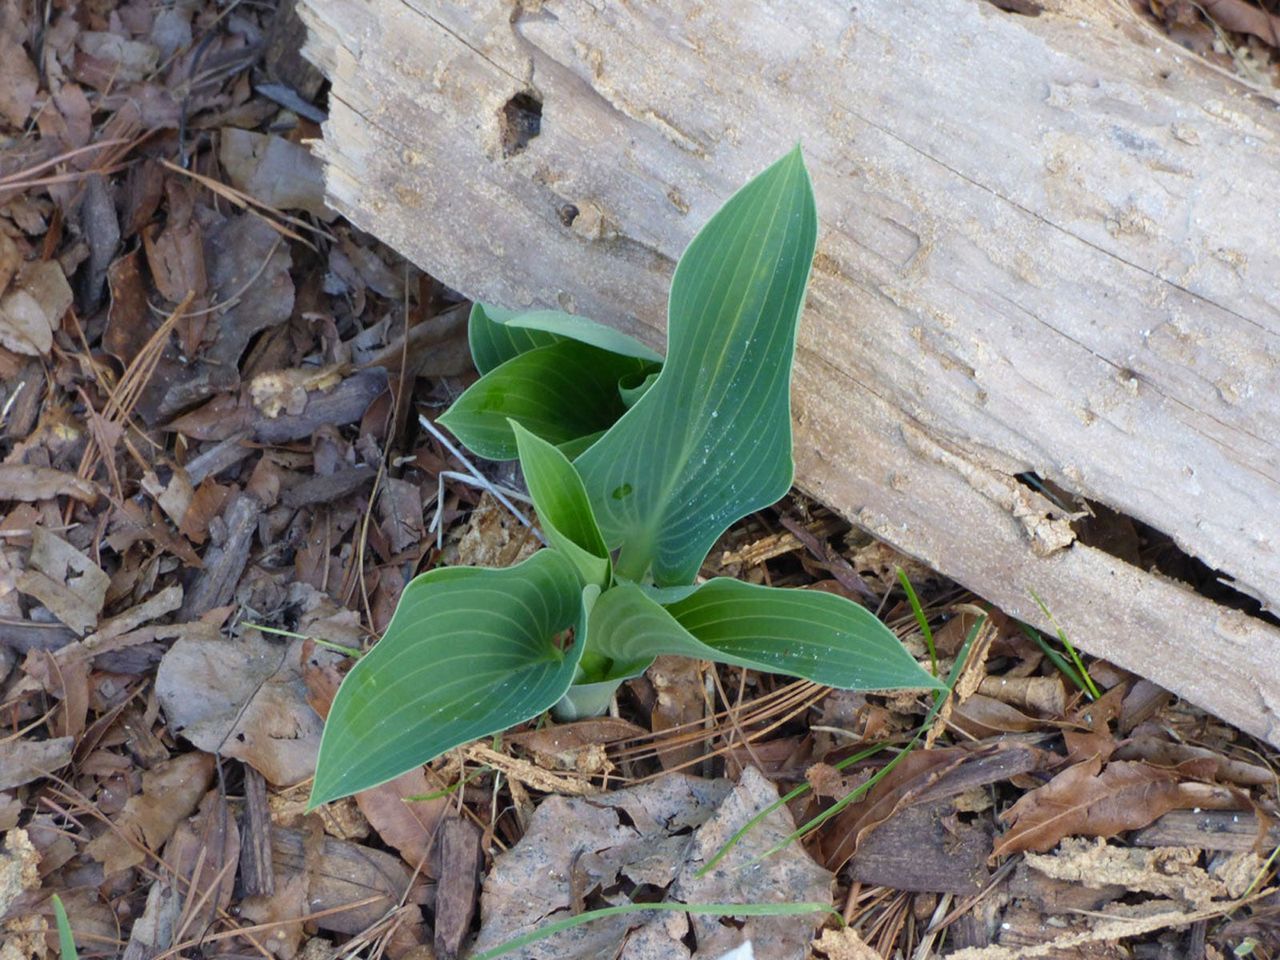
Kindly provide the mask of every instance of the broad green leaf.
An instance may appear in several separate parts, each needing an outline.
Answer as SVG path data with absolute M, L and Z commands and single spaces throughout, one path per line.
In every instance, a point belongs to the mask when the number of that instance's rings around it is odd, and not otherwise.
M 510 327 L 502 322 L 516 316 L 515 312 L 477 302 L 473 304 L 469 315 L 468 330 L 469 345 L 475 367 L 482 374 L 486 374 L 511 358 L 535 348 L 557 342 L 560 338 L 551 334 L 533 329 Z
M 517 566 L 505 569 L 441 568 L 416 577 L 406 588 L 384 637 L 347 674 L 336 696 L 323 733 L 310 803 L 311 807 L 380 784 L 455 747 L 532 718 L 559 701 L 574 678 L 586 635 L 581 586 L 572 564 L 554 550 L 542 550 Z M 556 640 L 572 627 L 575 640 L 565 651 Z
M 508 420 L 515 420 L 534 434 L 557 446 L 609 428 L 626 409 L 618 392 L 618 381 L 641 371 L 645 362 L 567 340 L 523 352 L 489 371 L 463 393 L 438 422 L 448 427 L 476 455 L 495 460 L 508 460 L 517 457 L 516 441 Z
M 638 377 L 619 383 L 619 392 L 626 407 L 630 408 L 650 389 L 657 380 L 658 371 L 644 375 L 642 379 Z
M 513 422 L 512 426 L 517 442 L 520 462 L 528 488 L 544 532 L 551 546 L 561 551 L 576 566 L 583 583 L 606 587 L 610 579 L 611 561 L 580 478 L 570 461 L 554 446 Z
M 540 310 L 507 315 L 497 321 L 514 333 L 516 329 L 534 331 L 574 340 L 606 350 L 616 354 L 644 360 L 650 363 L 663 363 L 662 355 L 632 337 L 612 328 L 583 317 L 552 310 Z
M 633 583 L 622 583 L 605 592 L 590 613 L 590 646 L 593 652 L 624 662 L 661 654 L 683 655 L 798 677 L 845 689 L 871 690 L 940 688 L 937 680 L 919 666 L 890 631 L 868 611 L 845 598 L 823 592 L 772 588 L 719 577 L 700 586 L 695 592 L 665 609 Z
M 648 571 L 659 585 L 691 582 L 714 540 L 734 521 L 779 499 L 791 485 L 792 473 L 789 390 L 796 331 L 816 242 L 816 209 L 808 175 L 798 147 L 739 190 L 696 235 L 676 268 L 670 297 L 668 358 L 655 383 L 577 463 L 608 545 L 621 549 L 617 569 L 629 579 L 640 580 Z

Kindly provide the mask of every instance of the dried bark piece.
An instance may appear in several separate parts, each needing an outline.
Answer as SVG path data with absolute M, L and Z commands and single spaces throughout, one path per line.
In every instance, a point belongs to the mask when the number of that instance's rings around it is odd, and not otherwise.
M 240 853 L 240 881 L 246 897 L 271 896 L 275 891 L 275 877 L 271 850 L 272 824 L 267 796 L 265 780 L 260 773 L 250 766 L 244 765 L 244 783 L 245 805 L 241 825 L 242 841 Z
M 452 960 L 457 956 L 463 941 L 468 934 L 477 903 L 477 893 L 483 861 L 480 830 L 467 820 L 455 817 L 446 821 L 443 828 L 440 845 L 441 878 L 437 890 L 435 912 L 434 944 L 437 955 L 445 960 Z
M 207 550 L 204 557 L 204 568 L 197 576 L 187 593 L 181 613 L 183 619 L 195 619 L 212 609 L 230 601 L 246 565 L 253 535 L 257 530 L 259 516 L 263 508 L 259 500 L 250 494 L 241 492 L 233 497 L 225 513 L 224 533 L 220 540 Z

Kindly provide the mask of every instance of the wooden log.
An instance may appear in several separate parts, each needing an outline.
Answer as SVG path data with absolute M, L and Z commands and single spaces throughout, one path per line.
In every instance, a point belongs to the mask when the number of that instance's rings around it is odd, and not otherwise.
M 1263 617 L 1242 613 L 1079 541 L 1060 508 L 1017 478 L 1029 472 L 1160 530 L 1274 614 L 1280 605 L 1280 116 L 1268 103 L 1162 39 L 1150 40 L 1118 2 L 1059 0 L 1041 17 L 1015 16 L 981 0 L 814 0 L 605 3 L 557 0 L 496 5 L 490 0 L 302 0 L 308 55 L 333 82 L 321 152 L 332 206 L 465 294 L 510 307 L 554 306 L 591 316 L 661 344 L 670 271 L 689 238 L 735 187 L 800 139 L 815 179 L 822 233 L 798 350 L 794 403 L 798 484 L 855 522 L 1028 621 L 1047 625 L 1030 592 L 1042 597 L 1078 646 L 1145 675 L 1249 731 L 1280 744 L 1280 631 Z

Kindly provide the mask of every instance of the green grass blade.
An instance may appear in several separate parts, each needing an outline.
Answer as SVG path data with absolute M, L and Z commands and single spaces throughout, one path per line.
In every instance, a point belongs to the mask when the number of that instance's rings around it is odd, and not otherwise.
M 582 588 L 573 565 L 556 551 L 546 549 L 510 569 L 448 568 L 426 572 L 408 584 L 384 637 L 348 672 L 339 689 L 324 728 L 309 807 L 378 785 L 461 744 L 495 733 L 536 716 L 560 700 L 574 678 L 585 637 Z M 579 638 L 565 651 L 555 641 L 572 626 Z
M 602 588 L 608 585 L 611 572 L 611 561 L 581 480 L 571 462 L 554 446 L 531 433 L 513 421 L 511 426 L 516 438 L 521 466 L 537 513 L 548 542 L 572 561 L 577 568 L 584 584 L 593 583 Z
M 742 904 L 658 902 L 654 903 L 634 903 L 592 910 L 544 925 L 533 931 L 507 941 L 492 949 L 471 957 L 470 960 L 492 960 L 569 929 L 597 920 L 625 914 L 671 912 L 699 915 L 734 917 L 759 916 L 802 916 L 821 913 L 830 914 L 840 920 L 841 916 L 830 904 L 814 902 L 780 903 L 752 903 Z
M 516 420 L 529 431 L 555 445 L 568 444 L 611 427 L 626 410 L 619 388 L 619 381 L 639 375 L 645 368 L 645 361 L 621 356 L 573 341 L 566 340 L 525 351 L 494 368 L 469 387 L 437 421 L 453 432 L 471 452 L 491 460 L 516 459 L 517 447 L 509 421 Z
M 73 935 L 65 908 L 58 894 L 53 894 L 51 899 L 55 914 L 55 919 L 59 940 L 60 960 L 78 960 L 78 953 L 75 946 Z
M 1084 685 L 1083 689 L 1093 700 L 1097 700 L 1101 695 L 1076 649 L 1045 603 L 1034 591 L 1030 591 L 1032 596 L 1046 617 L 1054 627 L 1057 635 L 1075 665 L 1080 679 Z
M 931 672 L 936 678 L 938 671 L 938 661 L 933 633 L 915 590 L 903 569 L 897 568 L 897 577 L 905 592 L 917 623 L 921 630 L 930 656 Z
M 719 577 L 699 586 L 695 591 L 664 608 L 633 583 L 622 583 L 603 594 L 591 613 L 591 649 L 618 662 L 633 662 L 657 654 L 675 654 L 800 677 L 832 686 L 861 690 L 936 689 L 941 685 L 916 663 L 893 633 L 864 608 L 844 598 L 824 592 L 770 588 Z
M 668 358 L 656 381 L 631 409 L 577 461 L 608 545 L 621 549 L 617 569 L 626 578 L 640 582 L 650 570 L 659 585 L 691 582 L 714 540 L 736 520 L 779 499 L 791 485 L 790 380 L 796 333 L 816 241 L 817 217 L 809 177 L 798 147 L 740 189 L 698 233 L 682 257 L 674 275 L 669 303 Z

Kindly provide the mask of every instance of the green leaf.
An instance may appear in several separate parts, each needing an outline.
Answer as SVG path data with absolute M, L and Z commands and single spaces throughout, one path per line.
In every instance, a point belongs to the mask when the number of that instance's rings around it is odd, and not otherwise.
M 609 428 L 626 409 L 618 390 L 619 380 L 639 373 L 646 364 L 636 358 L 624 357 L 573 341 L 565 340 L 518 354 L 487 373 L 459 397 L 438 422 L 448 427 L 473 453 L 492 460 L 508 460 L 517 457 L 516 442 L 508 420 L 515 420 L 531 432 L 557 446 Z
M 533 329 L 510 327 L 504 321 L 516 316 L 515 312 L 491 305 L 475 302 L 470 312 L 468 326 L 468 340 L 474 364 L 481 374 L 486 374 L 511 358 L 535 348 L 557 342 L 560 338 L 551 334 Z
M 342 682 L 324 727 L 310 807 L 380 784 L 455 747 L 532 718 L 558 702 L 574 678 L 586 636 L 581 587 L 572 564 L 554 550 L 544 550 L 509 569 L 441 568 L 416 577 L 406 588 L 384 637 L 355 665 Z M 576 628 L 574 642 L 564 651 L 556 641 L 570 627 Z
M 623 401 L 627 408 L 632 407 L 653 385 L 656 381 L 659 374 L 656 370 L 655 372 L 650 373 L 625 380 L 619 383 L 619 391 Z
M 621 549 L 617 569 L 629 579 L 640 580 L 648 570 L 660 586 L 691 581 L 715 539 L 734 521 L 779 499 L 791 485 L 792 473 L 789 390 L 796 331 L 816 242 L 816 209 L 808 175 L 798 147 L 739 190 L 698 233 L 682 257 L 674 275 L 670 299 L 668 358 L 656 382 L 577 463 L 608 545 Z
M 663 362 L 663 356 L 636 339 L 612 328 L 583 317 L 552 310 L 540 310 L 508 315 L 497 321 L 514 333 L 516 329 L 534 331 L 574 340 L 606 350 L 619 355 L 631 357 L 658 364 Z
M 532 500 L 548 542 L 574 563 L 584 584 L 595 584 L 603 589 L 609 584 L 611 562 L 580 477 L 567 457 L 556 448 L 513 421 L 512 426 L 517 442 L 520 462 Z
M 778 589 L 717 577 L 665 609 L 633 583 L 620 583 L 601 596 L 590 613 L 590 650 L 622 663 L 660 654 L 682 655 L 799 677 L 835 687 L 864 690 L 939 689 L 940 683 L 914 661 L 891 631 L 864 608 L 842 597 L 817 591 Z
M 55 921 L 59 939 L 59 951 L 61 960 L 78 960 L 78 953 L 75 946 L 73 934 L 67 914 L 59 895 L 53 894 L 52 899 L 55 915 Z

